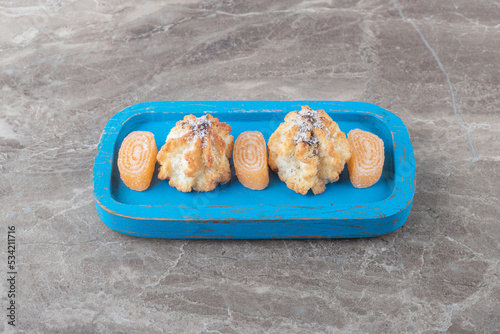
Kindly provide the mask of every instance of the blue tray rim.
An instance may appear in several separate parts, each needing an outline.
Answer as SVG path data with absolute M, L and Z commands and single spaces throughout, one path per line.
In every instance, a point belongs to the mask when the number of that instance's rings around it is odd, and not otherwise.
M 159 101 L 139 103 L 128 107 L 113 116 L 107 123 L 102 133 L 95 158 L 93 174 L 94 196 L 96 204 L 105 211 L 113 215 L 135 220 L 170 221 L 204 221 L 259 220 L 273 221 L 294 220 L 314 221 L 355 219 L 374 220 L 395 216 L 411 205 L 415 189 L 415 163 L 412 145 L 406 127 L 399 117 L 377 105 L 361 102 L 321 101 Z M 394 150 L 395 175 L 402 175 L 395 182 L 394 192 L 386 199 L 357 206 L 339 205 L 328 207 L 302 207 L 291 205 L 287 207 L 279 206 L 278 210 L 280 215 L 275 217 L 261 216 L 255 213 L 239 213 L 237 218 L 221 216 L 220 207 L 208 206 L 202 206 L 195 208 L 205 213 L 204 218 L 189 216 L 189 207 L 185 206 L 181 211 L 186 215 L 180 215 L 179 206 L 163 205 L 131 205 L 118 202 L 112 197 L 110 186 L 113 156 L 117 138 L 121 128 L 130 118 L 143 113 L 177 113 L 181 115 L 193 113 L 193 108 L 200 110 L 208 108 L 215 108 L 224 111 L 210 112 L 219 115 L 226 113 L 248 112 L 253 110 L 272 111 L 299 110 L 301 105 L 308 105 L 314 109 L 324 109 L 337 112 L 355 112 L 377 117 L 387 125 L 392 135 Z M 305 208 L 315 209 L 310 211 L 313 215 L 306 218 L 299 212 Z M 190 107 L 189 112 L 183 112 L 176 109 Z M 240 210 L 246 207 L 243 205 L 236 208 Z

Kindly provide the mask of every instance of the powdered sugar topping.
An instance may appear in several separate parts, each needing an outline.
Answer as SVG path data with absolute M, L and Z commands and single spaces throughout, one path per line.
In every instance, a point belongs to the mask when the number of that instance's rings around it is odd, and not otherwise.
M 317 112 L 308 107 L 303 107 L 301 111 L 298 112 L 298 116 L 294 118 L 294 120 L 298 127 L 298 132 L 294 139 L 297 143 L 304 142 L 310 145 L 314 145 L 318 143 L 318 139 L 314 136 L 312 132 L 314 128 L 318 128 L 323 129 L 322 121 Z
M 190 120 L 189 123 L 190 129 L 193 134 L 198 137 L 203 139 L 205 137 L 209 134 L 209 129 L 211 125 L 211 121 L 209 119 L 208 120 L 206 115 L 199 117 L 194 120 Z

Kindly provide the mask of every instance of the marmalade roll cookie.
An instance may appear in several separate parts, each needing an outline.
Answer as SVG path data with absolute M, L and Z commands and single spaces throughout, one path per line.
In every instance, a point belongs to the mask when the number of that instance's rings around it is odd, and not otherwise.
M 359 188 L 366 188 L 375 184 L 380 178 L 382 173 L 384 162 L 384 142 L 376 135 L 372 133 L 358 129 L 353 129 L 348 134 L 348 139 L 352 148 L 352 155 L 348 163 L 348 167 L 350 179 L 354 187 Z
M 189 192 L 193 190 L 200 192 L 212 191 L 218 184 L 224 184 L 230 181 L 231 175 L 229 160 L 233 145 L 233 137 L 230 133 L 232 129 L 230 125 L 221 122 L 209 114 L 197 118 L 193 115 L 186 115 L 182 121 L 178 121 L 167 137 L 166 142 L 158 153 L 157 160 L 160 165 L 158 178 L 162 180 L 169 179 L 169 184 L 182 192 Z
M 287 114 L 285 120 L 271 136 L 268 143 L 269 155 L 269 165 L 273 171 L 277 172 L 280 179 L 286 183 L 287 187 L 298 193 L 305 195 L 311 189 L 315 195 L 324 192 L 326 184 L 338 180 L 346 162 L 351 156 L 350 145 L 345 135 L 338 126 L 324 110 L 313 110 L 307 106 L 303 106 L 300 112 L 294 111 Z
M 126 186 L 133 190 L 140 191 L 146 190 L 150 185 L 154 171 L 156 161 L 157 149 L 153 134 L 151 132 L 143 131 L 135 131 L 127 135 L 120 147 L 117 161 L 120 177 Z
M 268 159 L 265 139 L 260 131 L 245 131 L 239 135 L 235 142 L 233 153 L 233 160 L 235 171 L 239 181 L 246 187 L 253 190 L 261 190 L 267 187 L 269 182 Z

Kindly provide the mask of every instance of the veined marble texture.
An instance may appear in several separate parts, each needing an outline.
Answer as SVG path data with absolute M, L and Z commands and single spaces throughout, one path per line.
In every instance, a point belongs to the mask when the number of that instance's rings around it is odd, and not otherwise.
M 0 219 L 2 227 L 2 262 L 7 273 L 7 225 L 17 226 L 17 332 L 22 333 L 500 333 L 500 3 L 494 0 L 414 1 L 405 0 L 335 1 L 121 1 L 5 0 L 0 2 Z M 416 192 L 410 218 L 400 230 L 379 238 L 347 240 L 225 241 L 139 239 L 113 232 L 100 221 L 93 202 L 92 175 L 93 161 L 102 129 L 111 116 L 129 105 L 150 100 L 340 100 L 372 102 L 399 115 L 408 127 L 414 147 L 417 166 Z M 7 308 L 7 284 L 4 276 L 0 296 L 2 310 Z M 0 332 L 14 332 L 3 312 Z

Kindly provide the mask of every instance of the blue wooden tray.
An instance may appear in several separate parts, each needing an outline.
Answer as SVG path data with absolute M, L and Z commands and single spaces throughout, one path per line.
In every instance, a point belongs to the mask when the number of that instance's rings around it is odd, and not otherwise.
M 93 171 L 94 193 L 97 211 L 101 219 L 109 228 L 122 233 L 143 237 L 158 238 L 218 238 L 222 239 L 279 238 L 347 238 L 379 236 L 396 230 L 402 226 L 409 215 L 415 190 L 415 164 L 413 150 L 406 127 L 397 116 L 373 104 L 352 102 L 310 101 L 202 101 L 180 102 L 145 102 L 131 106 L 113 116 L 104 128 L 98 148 Z M 233 178 L 227 185 L 218 186 L 213 192 L 199 193 L 183 193 L 168 185 L 168 181 L 158 180 L 156 171 L 149 189 L 139 192 L 128 189 L 120 179 L 116 161 L 119 148 L 123 139 L 132 131 L 140 130 L 149 131 L 154 134 L 158 150 L 162 147 L 171 128 L 187 114 L 201 115 L 208 113 L 231 125 L 234 139 L 245 130 L 257 130 L 262 132 L 267 141 L 289 111 L 300 110 L 301 105 L 308 105 L 314 109 L 324 109 L 346 134 L 352 129 L 358 128 L 373 132 L 383 139 L 385 146 L 385 162 L 382 176 L 378 183 L 368 189 L 355 189 L 350 182 L 347 167 L 342 173 L 339 181 L 327 185 L 324 193 L 301 195 L 287 188 L 274 172 L 270 171 L 270 184 L 264 191 L 254 191 L 243 187 L 237 180 L 233 169 Z

